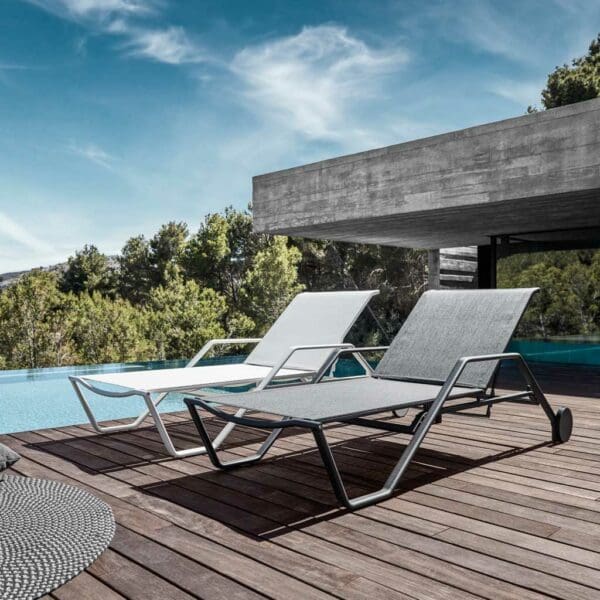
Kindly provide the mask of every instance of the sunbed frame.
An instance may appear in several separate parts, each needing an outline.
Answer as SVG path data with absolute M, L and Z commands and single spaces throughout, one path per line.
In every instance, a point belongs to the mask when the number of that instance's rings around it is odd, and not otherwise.
M 256 390 L 262 390 L 275 382 L 308 383 L 321 374 L 321 368 L 337 350 L 353 346 L 342 341 L 371 298 L 380 292 L 376 290 L 334 292 L 307 292 L 298 294 L 263 338 L 239 338 L 215 339 L 208 341 L 186 365 L 180 369 L 170 370 L 173 376 L 167 387 L 153 388 L 149 386 L 130 387 L 125 383 L 127 376 L 137 373 L 120 373 L 97 376 L 74 376 L 68 377 L 94 431 L 104 434 L 132 431 L 140 427 L 147 417 L 152 418 L 167 452 L 176 459 L 202 454 L 206 451 L 205 446 L 177 449 L 157 408 L 169 393 L 193 392 L 206 387 L 232 387 L 256 384 Z M 231 376 L 205 382 L 201 385 L 182 386 L 177 380 L 177 374 L 186 369 L 210 370 L 210 366 L 196 366 L 216 346 L 257 344 L 243 364 L 254 369 L 260 375 L 241 377 L 235 373 L 237 365 L 231 364 Z M 136 417 L 124 424 L 112 425 L 103 425 L 98 421 L 85 392 L 108 398 L 140 397 L 147 407 Z M 213 447 L 219 447 L 228 437 L 235 425 L 232 421 L 226 425 L 213 442 Z M 157 371 L 145 371 L 140 374 L 144 380 L 157 375 Z M 122 392 L 101 387 L 106 384 L 125 387 Z M 235 414 L 241 416 L 246 412 L 242 409 Z M 306 343 L 325 340 L 329 343 Z M 293 355 L 296 361 L 291 365 L 290 359 Z M 303 342 L 289 348 L 295 342 Z
M 500 352 L 458 358 L 442 385 L 434 385 L 431 379 L 408 378 L 396 380 L 392 385 L 397 387 L 398 397 L 379 403 L 376 407 L 348 412 L 343 394 L 336 400 L 330 398 L 324 418 L 300 418 L 296 416 L 275 420 L 231 414 L 215 406 L 208 397 L 185 398 L 188 408 L 213 464 L 220 469 L 229 469 L 258 462 L 263 458 L 283 429 L 291 427 L 302 428 L 312 432 L 338 501 L 349 509 L 356 509 L 389 498 L 394 492 L 433 424 L 442 420 L 444 414 L 459 413 L 477 408 L 487 408 L 485 416 L 489 416 L 489 410 L 493 405 L 506 402 L 540 405 L 551 424 L 553 443 L 568 442 L 572 428 L 572 412 L 563 406 L 554 412 L 523 357 L 517 353 Z M 413 435 L 381 489 L 356 498 L 349 497 L 324 431 L 324 425 L 334 422 L 347 423 Z M 229 461 L 221 460 L 204 424 L 200 411 L 205 411 L 227 422 L 272 431 L 255 455 Z M 500 362 L 515 362 L 526 383 L 525 390 L 497 396 L 489 385 Z M 269 402 L 260 401 L 269 398 L 264 392 L 251 399 L 232 395 L 229 404 L 274 414 L 272 398 Z M 399 410 L 407 411 L 411 407 L 422 408 L 410 424 L 401 424 L 388 420 L 368 419 L 364 417 Z M 403 384 L 429 384 L 437 393 L 427 400 L 403 398 Z M 469 375 L 475 381 L 487 381 L 483 388 L 460 381 L 468 366 L 487 363 L 492 368 L 484 373 Z M 375 348 L 351 348 L 338 350 L 329 365 L 341 355 L 348 353 L 359 356 Z M 324 390 L 324 386 L 340 385 L 332 381 L 303 387 L 302 393 L 309 394 Z M 527 296 L 516 317 L 513 330 L 528 301 Z M 289 390 L 269 390 L 270 397 L 278 393 L 285 395 Z M 379 374 L 369 369 L 367 376 L 377 378 Z M 399 334 L 391 347 L 398 346 Z M 506 346 L 507 341 L 498 340 Z M 322 379 L 326 369 L 318 379 Z M 335 402 L 333 409 L 330 402 Z

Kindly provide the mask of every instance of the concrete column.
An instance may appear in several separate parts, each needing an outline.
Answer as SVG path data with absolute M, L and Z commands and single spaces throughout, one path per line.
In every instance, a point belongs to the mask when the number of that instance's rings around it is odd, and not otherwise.
M 440 289 L 440 253 L 439 249 L 428 250 L 428 289 Z

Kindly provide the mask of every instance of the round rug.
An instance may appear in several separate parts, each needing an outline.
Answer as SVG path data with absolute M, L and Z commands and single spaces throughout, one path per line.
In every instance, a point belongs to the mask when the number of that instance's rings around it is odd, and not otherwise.
M 79 573 L 93 562 L 108 546 L 115 532 L 115 523 L 111 508 L 104 502 L 86 491 L 55 481 L 13 476 L 0 477 L 0 600 L 24 600 L 37 598 L 58 587 Z

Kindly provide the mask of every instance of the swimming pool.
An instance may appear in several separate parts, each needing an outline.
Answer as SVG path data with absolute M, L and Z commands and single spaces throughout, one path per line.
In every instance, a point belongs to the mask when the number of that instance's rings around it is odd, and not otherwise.
M 102 365 L 24 370 L 0 371 L 0 433 L 6 433 L 79 424 L 87 422 L 87 417 L 71 386 L 68 377 L 72 375 L 80 376 L 92 374 L 148 369 L 148 370 L 181 367 L 185 365 L 186 360 L 173 360 L 142 363 L 120 363 Z M 119 419 L 134 416 L 140 413 L 146 404 L 140 397 L 122 398 L 99 398 L 89 394 L 88 399 L 99 420 Z M 186 409 L 181 395 L 172 394 L 166 397 L 159 406 L 160 412 L 172 412 Z M 217 359 L 206 359 L 199 364 L 218 364 L 244 361 L 244 355 Z
M 146 369 L 150 370 L 185 366 L 186 360 L 177 360 L 73 367 L 51 368 L 31 370 L 0 371 L 0 434 L 78 424 L 87 422 L 87 418 L 68 380 L 68 376 Z M 600 366 L 600 342 L 592 339 L 586 343 L 572 339 L 546 341 L 542 340 L 512 340 L 508 350 L 522 353 L 525 358 L 533 363 L 550 363 L 588 365 Z M 139 414 L 146 404 L 138 397 L 114 399 L 89 395 L 90 403 L 99 420 L 106 420 L 131 417 Z M 334 376 L 346 376 L 362 374 L 361 368 L 352 360 L 342 358 L 337 365 Z M 171 412 L 185 410 L 183 395 L 171 394 L 159 406 L 160 412 Z M 200 364 L 216 364 L 242 362 L 246 356 L 231 356 L 203 360 Z

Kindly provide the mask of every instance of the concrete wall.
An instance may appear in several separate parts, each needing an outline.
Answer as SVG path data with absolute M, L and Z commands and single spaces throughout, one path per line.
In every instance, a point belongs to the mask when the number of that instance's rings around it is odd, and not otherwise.
M 600 222 L 600 99 L 348 156 L 255 177 L 253 181 L 253 209 L 255 230 L 262 232 L 291 234 L 307 237 L 424 248 L 439 248 L 488 244 L 490 235 L 587 226 L 591 221 Z

